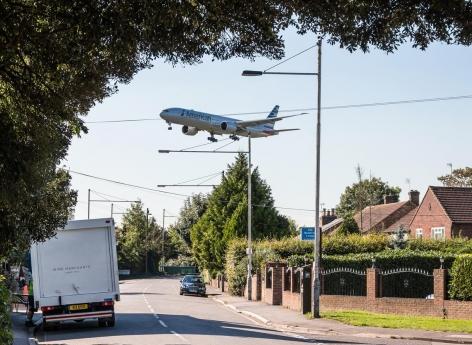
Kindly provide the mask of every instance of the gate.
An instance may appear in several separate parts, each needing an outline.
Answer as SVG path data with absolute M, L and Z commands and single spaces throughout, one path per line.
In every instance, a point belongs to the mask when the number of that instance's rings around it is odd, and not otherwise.
M 425 270 L 413 268 L 397 268 L 380 272 L 382 297 L 420 298 L 424 299 L 425 298 L 432 299 L 434 295 L 434 281 L 433 274 Z
M 349 268 L 334 268 L 321 271 L 321 293 L 327 295 L 336 295 L 359 296 L 366 296 L 366 271 L 357 270 Z

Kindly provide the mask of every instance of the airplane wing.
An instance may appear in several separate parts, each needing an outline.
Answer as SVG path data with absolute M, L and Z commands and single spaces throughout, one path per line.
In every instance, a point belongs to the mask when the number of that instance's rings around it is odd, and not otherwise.
M 293 131 L 300 130 L 299 128 L 295 128 L 293 129 L 283 129 L 269 131 L 272 132 L 270 133 L 277 134 L 281 132 Z
M 306 113 L 301 113 L 299 114 L 283 116 L 279 117 L 267 118 L 256 120 L 240 121 L 236 122 L 236 125 L 241 128 L 253 127 L 254 126 L 270 123 L 274 123 L 283 119 L 298 116 L 308 114 Z

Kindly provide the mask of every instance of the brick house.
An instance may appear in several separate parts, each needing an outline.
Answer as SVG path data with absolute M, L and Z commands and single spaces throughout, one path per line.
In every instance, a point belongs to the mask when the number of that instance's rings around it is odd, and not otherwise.
M 414 215 L 409 225 L 410 231 L 410 238 L 419 238 L 448 239 L 455 237 L 465 237 L 472 238 L 472 188 L 468 187 L 442 187 L 430 186 L 427 191 L 420 205 Z
M 364 234 L 374 232 L 381 232 L 389 234 L 393 233 L 401 226 L 408 230 L 408 227 L 412 220 L 418 208 L 419 202 L 419 192 L 414 190 L 409 192 L 409 200 L 405 201 L 399 201 L 396 199 L 385 195 L 383 204 L 365 207 L 361 212 L 358 212 L 353 216 L 358 225 L 361 233 Z

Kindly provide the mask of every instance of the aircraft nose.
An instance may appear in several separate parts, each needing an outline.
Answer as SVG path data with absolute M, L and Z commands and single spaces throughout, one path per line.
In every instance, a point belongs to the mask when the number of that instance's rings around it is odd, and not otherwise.
M 169 113 L 168 109 L 164 109 L 166 110 L 161 111 L 160 116 L 162 119 L 166 120 L 168 119 L 170 114 Z

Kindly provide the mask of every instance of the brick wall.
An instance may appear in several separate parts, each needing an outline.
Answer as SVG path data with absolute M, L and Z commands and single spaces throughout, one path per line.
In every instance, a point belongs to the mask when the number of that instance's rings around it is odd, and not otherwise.
M 422 202 L 420 205 L 417 213 L 410 224 L 410 234 L 411 238 L 416 238 L 416 229 L 420 228 L 423 229 L 423 238 L 431 238 L 431 227 L 445 227 L 445 238 L 451 238 L 451 229 L 452 225 L 450 220 L 444 211 L 438 200 L 432 191 L 428 189 Z
M 300 292 L 295 292 L 294 289 L 295 284 L 295 280 L 297 276 L 295 273 L 296 268 L 292 267 L 290 269 L 284 268 L 282 270 L 282 306 L 295 311 L 301 311 L 301 296 Z M 287 287 L 286 284 L 287 280 L 285 279 L 288 274 L 290 277 L 290 283 Z
M 322 295 L 320 301 L 320 306 L 321 310 L 362 310 L 379 313 L 387 313 L 403 315 L 411 315 L 443 317 L 444 316 L 451 319 L 472 319 L 472 302 L 455 301 L 445 300 L 446 294 L 446 281 L 447 271 L 443 269 L 438 269 L 434 270 L 434 300 L 419 299 L 413 298 L 404 298 L 380 297 L 378 292 L 380 291 L 378 275 L 379 271 L 376 269 L 367 269 L 367 296 L 350 296 L 328 295 Z
M 267 263 L 264 272 L 264 282 L 262 282 L 262 300 L 266 303 L 274 305 L 282 305 L 282 294 L 283 274 L 286 264 L 282 263 Z M 272 276 L 272 286 L 267 288 L 267 278 L 270 273 Z

